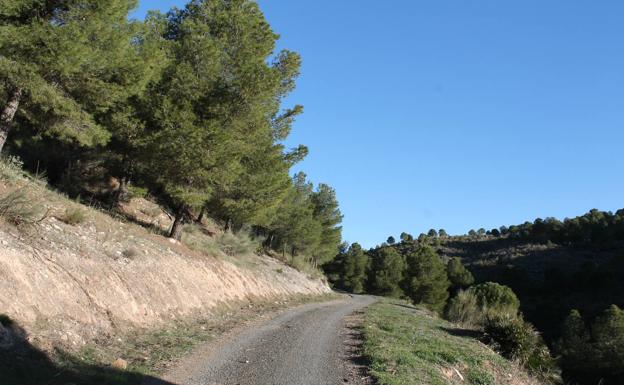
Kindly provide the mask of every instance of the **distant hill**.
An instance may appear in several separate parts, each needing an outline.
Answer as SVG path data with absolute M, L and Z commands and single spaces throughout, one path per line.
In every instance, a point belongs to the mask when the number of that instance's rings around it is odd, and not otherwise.
M 468 269 L 474 274 L 477 281 L 491 281 L 500 283 L 511 287 L 521 300 L 523 314 L 541 331 L 548 341 L 558 337 L 561 324 L 571 309 L 578 309 L 583 314 L 591 318 L 612 304 L 623 307 L 624 299 L 621 294 L 624 287 L 624 242 L 618 240 L 603 244 L 561 245 L 548 240 L 544 242 L 536 242 L 528 238 L 513 238 L 508 235 L 497 237 L 486 235 L 475 238 L 464 236 L 441 239 L 437 243 L 436 250 L 443 258 L 460 257 Z

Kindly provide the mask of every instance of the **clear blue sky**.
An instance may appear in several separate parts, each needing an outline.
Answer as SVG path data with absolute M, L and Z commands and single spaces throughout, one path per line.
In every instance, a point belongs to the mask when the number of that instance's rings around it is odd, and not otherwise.
M 311 155 L 296 169 L 303 169 L 314 182 L 325 182 L 336 188 L 344 216 L 344 238 L 370 247 L 404 231 L 417 235 L 431 228 L 444 228 L 450 233 L 464 233 L 473 228 L 490 228 L 548 216 L 563 217 L 579 215 L 592 208 L 616 210 L 624 205 L 624 1 L 475 1 L 275 0 L 258 2 L 275 31 L 281 35 L 279 46 L 297 51 L 303 56 L 302 76 L 288 104 L 303 103 L 306 112 L 296 123 L 289 144 L 308 144 Z M 183 6 L 186 1 L 141 1 L 138 17 L 147 9 Z

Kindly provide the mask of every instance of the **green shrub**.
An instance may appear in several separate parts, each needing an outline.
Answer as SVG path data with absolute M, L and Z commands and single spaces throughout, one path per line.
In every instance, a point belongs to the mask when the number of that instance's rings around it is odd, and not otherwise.
M 519 312 L 520 301 L 509 287 L 491 282 L 476 285 L 467 290 L 460 290 L 457 295 L 450 299 L 446 307 L 445 315 L 448 320 L 465 325 L 476 327 L 483 327 L 485 322 L 488 318 L 507 317 L 512 318 L 516 318 Z
M 41 220 L 43 216 L 44 208 L 40 201 L 28 195 L 24 189 L 18 188 L 0 197 L 0 217 L 4 218 L 6 221 L 16 226 L 25 225 L 31 225 Z
M 236 233 L 230 232 L 226 232 L 221 234 L 216 237 L 216 242 L 220 250 L 225 254 L 230 256 L 247 255 L 254 253 L 260 248 L 260 242 L 252 237 L 246 232 L 241 231 Z
M 492 338 L 497 351 L 507 358 L 517 360 L 522 363 L 527 362 L 529 357 L 536 346 L 538 342 L 539 336 L 532 326 L 522 320 L 521 318 L 504 315 L 502 316 L 487 318 L 484 327 L 485 332 Z
M 519 313 L 520 301 L 510 287 L 491 282 L 487 282 L 482 284 L 476 285 L 470 288 L 469 291 L 475 295 L 479 306 L 487 317 L 495 317 L 508 315 L 513 318 Z
M 86 214 L 84 210 L 78 207 L 71 207 L 66 209 L 64 213 L 59 219 L 65 223 L 73 226 L 79 224 L 83 223 L 86 219 Z
M 130 199 L 135 198 L 144 198 L 146 197 L 148 193 L 148 189 L 147 188 L 131 185 L 127 187 L 128 198 Z
M 457 295 L 450 299 L 445 314 L 447 320 L 467 326 L 479 326 L 483 324 L 485 315 L 478 303 L 476 295 L 472 292 L 467 290 L 460 290 Z
M 517 317 L 508 315 L 504 315 L 487 318 L 484 329 L 488 336 L 492 339 L 491 343 L 495 349 L 506 358 L 519 362 L 532 374 L 539 377 L 546 382 L 556 382 L 558 378 L 558 372 L 556 362 L 552 357 L 548 348 L 539 334 L 532 325 L 524 321 L 521 317 Z
M 0 158 L 0 179 L 10 181 L 14 181 L 21 178 L 23 174 L 23 163 L 19 157 L 13 156 L 8 156 Z

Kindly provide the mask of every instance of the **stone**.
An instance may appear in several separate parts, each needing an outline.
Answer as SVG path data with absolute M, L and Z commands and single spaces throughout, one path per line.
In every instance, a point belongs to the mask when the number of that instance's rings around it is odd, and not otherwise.
M 113 367 L 120 370 L 126 370 L 128 366 L 128 362 L 125 360 L 121 358 L 117 358 L 112 364 L 112 368 Z

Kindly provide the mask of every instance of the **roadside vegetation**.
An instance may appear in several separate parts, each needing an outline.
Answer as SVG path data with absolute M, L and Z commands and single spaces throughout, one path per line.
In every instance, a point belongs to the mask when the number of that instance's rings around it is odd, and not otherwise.
M 475 385 L 498 385 L 509 384 L 520 385 L 539 384 L 540 382 L 527 374 L 513 362 L 498 355 L 477 339 L 481 335 L 473 330 L 461 328 L 442 319 L 425 307 L 411 305 L 406 301 L 385 299 L 370 307 L 366 312 L 362 328 L 364 338 L 363 353 L 370 362 L 370 373 L 380 385 L 407 385 L 416 383 L 426 385 L 466 384 Z
M 413 303 L 422 305 L 457 324 L 482 333 L 485 342 L 501 354 L 522 366 L 536 378 L 543 382 L 593 385 L 601 381 L 604 385 L 617 384 L 624 372 L 624 324 L 622 292 L 624 288 L 624 222 L 622 209 L 615 213 L 592 210 L 585 215 L 561 221 L 552 218 L 489 230 L 472 230 L 466 235 L 452 236 L 442 229 L 431 230 L 416 237 L 403 232 L 398 241 L 391 236 L 383 244 L 365 251 L 357 244 L 346 247 L 324 268 L 331 282 L 337 287 L 357 293 L 368 293 L 409 300 Z

